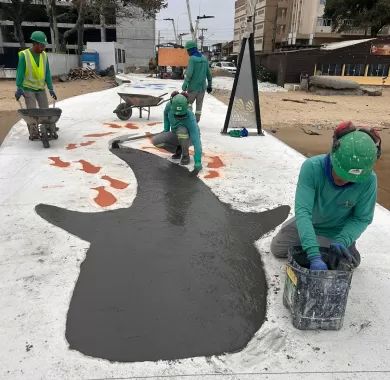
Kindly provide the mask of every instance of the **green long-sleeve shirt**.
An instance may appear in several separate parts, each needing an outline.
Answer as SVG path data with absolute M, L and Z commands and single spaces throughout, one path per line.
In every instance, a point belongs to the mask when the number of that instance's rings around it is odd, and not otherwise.
M 16 77 L 16 86 L 17 88 L 21 88 L 26 91 L 33 91 L 31 92 L 38 91 L 33 89 L 24 87 L 23 84 L 25 76 L 26 64 L 26 62 L 24 54 L 20 54 L 19 56 L 19 60 L 17 68 Z M 53 90 L 53 85 L 52 80 L 49 63 L 48 59 L 47 61 L 45 79 L 45 81 L 49 90 Z M 37 65 L 39 65 L 40 54 L 37 54 L 30 50 Z
M 319 245 L 315 235 L 327 237 L 332 240 L 343 244 L 348 247 L 359 238 L 373 219 L 377 193 L 377 179 L 374 172 L 366 182 L 356 183 L 341 187 L 335 185 L 326 174 L 327 167 L 331 169 L 329 156 L 319 155 L 306 160 L 302 166 L 296 191 L 295 206 L 295 214 L 298 231 L 303 248 L 310 258 L 319 253 Z
M 199 57 L 195 56 L 191 56 L 189 60 L 189 64 L 185 74 L 185 80 L 182 87 L 183 90 L 197 92 L 201 92 L 205 91 L 207 87 L 212 87 L 212 77 L 207 58 L 203 55 Z M 208 84 L 206 87 L 206 78 Z
M 194 147 L 194 161 L 201 163 L 202 151 L 202 147 L 200 137 L 200 131 L 195 116 L 191 110 L 187 110 L 187 117 L 178 119 L 175 117 L 171 109 L 171 104 L 172 103 L 168 102 L 165 108 L 164 113 L 164 131 L 167 132 L 171 131 L 175 132 L 178 127 L 183 126 L 187 129 L 192 143 Z

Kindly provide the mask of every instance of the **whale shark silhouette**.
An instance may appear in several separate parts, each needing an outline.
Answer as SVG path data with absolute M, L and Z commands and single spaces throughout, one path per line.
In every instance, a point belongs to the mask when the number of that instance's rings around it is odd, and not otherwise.
M 90 247 L 82 264 L 67 314 L 66 335 L 70 348 L 89 356 L 122 362 L 172 360 L 198 356 L 209 356 L 238 351 L 244 348 L 264 321 L 266 309 L 266 280 L 259 254 L 254 245 L 255 240 L 272 230 L 286 219 L 290 210 L 288 206 L 281 206 L 269 211 L 257 213 L 240 212 L 221 202 L 199 178 L 189 175 L 188 170 L 150 153 L 128 148 L 111 150 L 134 170 L 138 184 L 137 195 L 131 207 L 97 213 L 82 213 L 42 204 L 36 206 L 36 212 L 49 222 L 90 243 Z

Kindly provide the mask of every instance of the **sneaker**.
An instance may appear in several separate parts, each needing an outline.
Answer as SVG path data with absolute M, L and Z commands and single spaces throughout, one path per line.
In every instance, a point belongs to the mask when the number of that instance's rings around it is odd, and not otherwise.
M 176 160 L 180 159 L 182 154 L 182 150 L 180 146 L 176 149 L 175 155 L 174 153 L 171 157 L 171 158 Z
M 190 157 L 188 156 L 183 156 L 181 159 L 180 164 L 183 165 L 188 165 L 190 162 Z

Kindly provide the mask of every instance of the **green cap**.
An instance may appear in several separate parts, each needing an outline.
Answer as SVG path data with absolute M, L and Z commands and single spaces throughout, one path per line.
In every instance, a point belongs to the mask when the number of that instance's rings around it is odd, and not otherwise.
M 359 131 L 354 131 L 340 138 L 336 146 L 331 153 L 331 161 L 333 169 L 337 175 L 344 180 L 350 182 L 363 182 L 367 180 L 372 173 L 377 157 L 377 148 L 372 138 L 367 133 Z
M 178 116 L 182 116 L 187 114 L 188 106 L 188 101 L 186 97 L 180 94 L 177 94 L 172 100 L 172 108 L 174 115 Z
M 197 48 L 197 43 L 194 41 L 187 41 L 185 45 L 185 49 L 190 50 L 188 49 Z
M 41 44 L 46 45 L 48 44 L 47 39 L 47 38 L 44 32 L 40 31 L 34 31 L 31 35 L 30 40 L 31 38 L 31 41 L 37 42 Z

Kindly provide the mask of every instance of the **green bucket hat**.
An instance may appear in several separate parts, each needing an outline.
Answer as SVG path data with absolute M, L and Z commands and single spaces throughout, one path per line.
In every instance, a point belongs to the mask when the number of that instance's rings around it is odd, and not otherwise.
M 367 133 L 360 131 L 354 131 L 340 138 L 333 149 L 331 155 L 331 161 L 333 169 L 337 175 L 344 180 L 350 182 L 364 182 L 371 176 L 377 157 L 377 148 L 372 138 Z
M 172 109 L 175 116 L 183 116 L 187 114 L 188 106 L 188 101 L 186 97 L 180 94 L 177 95 L 172 98 Z

